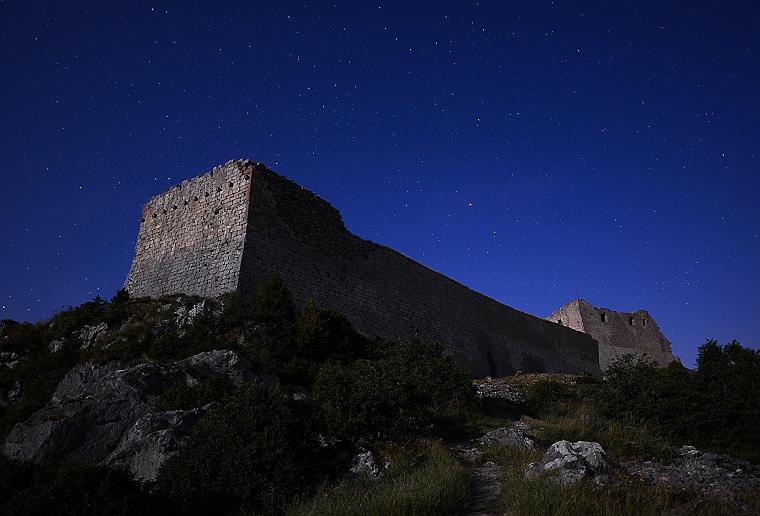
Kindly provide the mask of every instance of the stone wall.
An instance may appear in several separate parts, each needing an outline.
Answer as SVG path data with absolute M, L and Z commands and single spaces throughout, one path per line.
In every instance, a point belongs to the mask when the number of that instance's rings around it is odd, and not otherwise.
M 642 356 L 646 353 L 650 359 L 656 360 L 660 366 L 664 366 L 677 359 L 672 353 L 670 343 L 662 333 L 653 318 L 644 309 L 630 312 L 619 312 L 604 308 L 595 307 L 582 299 L 577 299 L 556 310 L 545 319 L 591 335 L 599 343 L 599 364 L 603 372 L 614 361 L 626 354 Z
M 176 292 L 195 293 L 213 297 L 237 288 L 245 240 L 246 224 L 250 199 L 251 165 L 245 170 L 239 162 L 231 161 L 197 177 L 185 181 L 150 199 L 144 206 L 132 264 L 123 287 L 133 295 L 155 297 Z
M 502 376 L 521 370 L 529 372 L 599 373 L 597 344 L 590 336 L 516 310 L 487 297 L 388 248 L 362 239 L 348 232 L 338 211 L 318 196 L 256 163 L 246 160 L 228 163 L 212 171 L 237 186 L 229 187 L 231 192 L 247 192 L 248 200 L 232 199 L 236 204 L 218 212 L 215 226 L 194 225 L 189 231 L 207 232 L 202 236 L 185 236 L 205 243 L 201 256 L 210 256 L 214 241 L 227 244 L 214 257 L 227 260 L 224 265 L 179 269 L 174 263 L 191 264 L 191 258 L 178 256 L 174 246 L 159 253 L 156 229 L 142 229 L 153 222 L 147 217 L 141 224 L 140 235 L 150 234 L 152 238 L 138 237 L 135 260 L 124 287 L 132 294 L 156 296 L 170 291 L 211 297 L 236 288 L 248 294 L 268 275 L 277 272 L 292 293 L 297 307 L 313 297 L 322 309 L 335 308 L 344 313 L 359 331 L 368 336 L 382 335 L 406 339 L 418 332 L 422 338 L 440 342 L 473 377 Z M 176 195 L 173 188 L 146 203 L 146 211 Z M 188 181 L 205 188 L 210 179 L 205 175 Z M 172 224 L 182 226 L 188 223 L 180 218 L 172 219 Z M 174 275 L 156 277 L 154 272 L 171 271 Z M 167 227 L 161 235 L 174 234 Z

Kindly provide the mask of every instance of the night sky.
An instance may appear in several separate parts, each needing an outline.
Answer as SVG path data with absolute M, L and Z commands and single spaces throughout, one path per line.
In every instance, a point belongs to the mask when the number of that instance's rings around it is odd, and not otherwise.
M 109 300 L 123 284 L 131 262 L 142 206 L 151 196 L 233 158 L 252 158 L 320 195 L 340 211 L 350 232 L 390 247 L 505 304 L 542 317 L 576 297 L 616 311 L 648 310 L 685 364 L 693 367 L 697 347 L 710 338 L 757 348 L 760 343 L 760 2 L 354 2 L 54 2 L 0 1 L 0 317 L 34 322 L 98 296 Z

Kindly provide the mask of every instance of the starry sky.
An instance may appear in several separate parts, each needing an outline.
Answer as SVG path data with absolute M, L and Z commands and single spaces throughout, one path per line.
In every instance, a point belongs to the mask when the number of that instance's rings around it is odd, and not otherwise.
M 505 304 L 542 317 L 576 297 L 615 311 L 648 310 L 685 364 L 693 368 L 697 349 L 707 338 L 757 348 L 760 342 L 760 2 L 482 1 L 391 2 L 360 1 L 146 2 L 0 0 L 0 317 L 34 322 L 95 297 L 111 298 L 122 285 L 131 263 L 142 206 L 151 196 L 233 158 L 251 158 L 315 192 L 340 210 L 350 232 L 390 247 Z

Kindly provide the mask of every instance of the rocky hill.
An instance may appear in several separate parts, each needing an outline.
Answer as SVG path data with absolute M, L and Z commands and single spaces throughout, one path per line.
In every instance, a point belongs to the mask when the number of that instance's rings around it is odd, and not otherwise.
M 361 499 L 362 514 L 529 514 L 539 504 L 567 506 L 566 512 L 633 514 L 630 497 L 655 511 L 745 514 L 760 511 L 756 423 L 758 400 L 744 395 L 757 385 L 760 354 L 734 343 L 723 346 L 711 341 L 700 347 L 700 370 L 688 371 L 676 363 L 664 369 L 630 357 L 610 367 L 606 378 L 566 375 L 528 375 L 472 382 L 434 343 L 362 338 L 338 312 L 322 311 L 312 301 L 297 313 L 282 282 L 274 275 L 248 299 L 234 293 L 213 300 L 189 296 L 131 299 L 121 291 L 111 301 L 97 299 L 34 324 L 6 320 L 0 323 L 0 514 L 204 513 L 345 514 Z M 709 398 L 720 381 L 725 393 L 720 401 Z

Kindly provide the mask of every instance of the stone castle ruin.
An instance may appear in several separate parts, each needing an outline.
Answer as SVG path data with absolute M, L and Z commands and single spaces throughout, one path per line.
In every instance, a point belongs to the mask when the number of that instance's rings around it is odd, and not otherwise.
M 545 319 L 591 335 L 599 343 L 599 365 L 603 371 L 616 360 L 627 354 L 642 358 L 645 353 L 648 358 L 655 361 L 661 366 L 665 366 L 671 362 L 679 359 L 671 353 L 671 344 L 661 332 L 653 318 L 644 310 L 638 310 L 628 313 L 618 312 L 605 308 L 595 307 L 583 299 L 576 299 L 556 310 Z
M 369 337 L 381 335 L 405 340 L 417 334 L 424 339 L 439 342 L 472 377 L 505 376 L 521 370 L 527 372 L 601 373 L 600 358 L 609 353 L 582 327 L 541 319 L 497 302 L 393 250 L 355 236 L 346 229 L 339 212 L 320 197 L 258 163 L 247 160 L 233 160 L 193 179 L 186 180 L 149 200 L 143 209 L 133 261 L 123 287 L 133 296 L 157 296 L 180 293 L 212 297 L 238 289 L 244 294 L 252 292 L 262 280 L 274 273 L 279 274 L 298 307 L 313 298 L 321 309 L 336 309 L 345 314 L 358 331 Z

